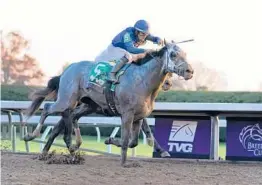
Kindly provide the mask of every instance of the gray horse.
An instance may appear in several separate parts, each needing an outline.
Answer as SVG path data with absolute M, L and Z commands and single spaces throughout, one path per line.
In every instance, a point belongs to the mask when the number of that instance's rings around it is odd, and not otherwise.
M 46 144 L 43 149 L 42 154 L 45 156 L 48 152 L 55 138 L 64 130 L 64 140 L 71 154 L 75 152 L 75 151 L 79 149 L 82 143 L 81 135 L 79 130 L 78 121 L 82 116 L 86 116 L 94 112 L 93 106 L 94 102 L 87 104 L 79 102 L 79 105 L 75 108 L 71 114 L 75 133 L 78 137 L 76 139 L 76 145 L 72 145 L 71 141 L 71 137 L 68 129 L 65 129 L 65 124 L 67 121 L 63 116 L 55 126 L 50 135 Z M 49 80 L 46 88 L 37 91 L 31 94 L 31 98 L 33 99 L 33 104 L 32 102 L 31 107 L 35 102 L 39 102 L 38 99 L 44 100 L 49 93 L 50 92 L 54 92 L 52 97 L 55 101 L 57 98 L 57 94 L 59 87 L 60 76 L 55 76 Z M 157 152 L 159 152 L 161 157 L 170 157 L 170 154 L 162 148 L 152 134 L 151 130 L 145 117 L 142 124 L 142 129 L 146 136 L 148 145 L 150 146 L 154 146 Z M 171 76 L 167 78 L 162 86 L 162 91 L 168 91 L 172 85 Z M 109 139 L 113 140 L 115 138 L 110 138 L 105 141 L 105 144 L 110 144 Z M 30 107 L 34 109 L 31 109 L 36 111 L 36 108 Z
M 40 131 L 47 116 L 53 113 L 62 113 L 62 116 L 68 117 L 70 115 L 70 111 L 74 109 L 78 101 L 85 103 L 91 101 L 93 102 L 101 108 L 103 112 L 110 112 L 121 117 L 122 124 L 121 129 L 121 141 L 114 141 L 114 144 L 121 147 L 121 165 L 126 166 L 127 152 L 128 147 L 133 147 L 137 146 L 139 133 L 143 119 L 147 117 L 153 112 L 154 102 L 164 81 L 169 73 L 175 73 L 187 80 L 191 79 L 193 76 L 193 70 L 191 66 L 187 61 L 184 53 L 174 42 L 168 43 L 165 42 L 165 46 L 158 51 L 150 53 L 136 63 L 129 65 L 124 74 L 119 77 L 120 84 L 116 85 L 114 92 L 107 90 L 112 88 L 108 82 L 106 85 L 106 93 L 100 92 L 88 86 L 88 82 L 93 81 L 90 77 L 95 70 L 97 73 L 102 72 L 98 70 L 99 62 L 86 61 L 75 63 L 68 67 L 62 75 L 60 80 L 57 100 L 54 104 L 45 103 L 39 124 L 32 134 L 25 135 L 25 140 L 29 141 L 37 137 L 40 133 Z M 67 126 L 70 130 L 70 121 L 68 121 Z M 128 141 L 131 136 L 131 142 Z

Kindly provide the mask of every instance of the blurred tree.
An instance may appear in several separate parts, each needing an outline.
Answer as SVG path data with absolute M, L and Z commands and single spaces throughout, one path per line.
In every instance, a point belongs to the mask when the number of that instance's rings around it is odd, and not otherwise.
M 58 71 L 58 75 L 61 75 L 65 70 L 71 63 L 67 62 L 63 64 L 62 68 Z
M 27 53 L 30 47 L 29 41 L 24 38 L 21 33 L 12 31 L 3 36 L 3 32 L 1 30 L 1 73 L 2 79 L 1 77 L 1 82 L 5 84 L 10 84 L 29 85 L 33 85 L 41 83 L 44 77 L 44 73 L 40 68 L 36 59 L 28 54 Z

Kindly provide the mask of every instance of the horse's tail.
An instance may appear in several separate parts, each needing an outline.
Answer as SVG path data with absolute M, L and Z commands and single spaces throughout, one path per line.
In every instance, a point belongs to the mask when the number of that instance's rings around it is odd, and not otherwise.
M 56 99 L 57 94 L 58 92 L 59 86 L 60 76 L 55 76 L 49 80 L 46 88 L 39 90 L 36 91 L 31 94 L 30 95 L 30 99 L 32 99 L 32 102 L 28 109 L 26 110 L 25 114 L 27 118 L 30 118 L 39 108 L 42 103 L 45 99 Z

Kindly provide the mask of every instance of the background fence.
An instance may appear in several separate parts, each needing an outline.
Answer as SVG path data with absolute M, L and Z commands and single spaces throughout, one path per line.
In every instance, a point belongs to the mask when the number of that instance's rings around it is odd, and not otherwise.
M 253 103 L 234 104 L 220 103 L 170 103 L 156 102 L 155 108 L 148 119 L 150 126 L 154 129 L 154 134 L 162 147 L 170 152 L 172 157 L 200 158 L 219 159 L 219 127 L 225 128 L 226 142 L 226 157 L 231 160 L 260 160 L 262 156 L 260 145 L 262 146 L 262 139 L 253 141 L 249 140 L 249 143 L 243 143 L 239 138 L 244 128 L 251 128 L 259 133 L 261 132 L 262 105 Z M 1 138 L 12 140 L 12 151 L 17 152 L 17 129 L 21 139 L 25 133 L 31 131 L 34 126 L 38 123 L 39 115 L 31 117 L 25 127 L 22 123 L 23 121 L 23 110 L 29 106 L 30 102 L 26 101 L 1 101 L 1 132 Z M 115 137 L 119 130 L 121 125 L 121 121 L 119 117 L 108 117 L 99 116 L 95 117 L 83 117 L 78 121 L 81 127 L 91 127 L 96 131 L 96 141 L 100 143 L 101 137 L 101 129 L 111 127 L 110 136 Z M 33 142 L 40 142 L 40 152 L 43 147 L 43 144 L 50 131 L 60 118 L 60 116 L 49 116 L 45 123 L 46 127 L 40 138 Z M 104 154 L 113 154 L 111 146 L 106 146 L 106 151 L 96 150 L 89 148 L 81 148 L 82 150 L 92 152 Z M 234 151 L 232 155 L 229 150 L 237 150 L 242 151 L 242 156 L 235 156 Z M 26 151 L 30 152 L 29 144 L 26 141 L 24 146 Z M 257 148 L 249 149 L 250 143 L 256 144 Z M 142 133 L 143 143 L 146 144 L 145 135 Z M 136 156 L 136 150 L 134 148 L 131 155 Z M 152 157 L 159 157 L 153 150 Z M 234 135 L 234 128 L 240 132 Z M 228 130 L 228 123 L 230 123 L 230 133 Z M 65 144 L 56 144 L 58 146 L 65 146 Z M 43 103 L 39 110 L 42 111 Z M 220 120 L 221 116 L 224 120 Z M 246 135 L 245 137 L 253 137 Z M 231 147 L 233 141 L 233 148 Z

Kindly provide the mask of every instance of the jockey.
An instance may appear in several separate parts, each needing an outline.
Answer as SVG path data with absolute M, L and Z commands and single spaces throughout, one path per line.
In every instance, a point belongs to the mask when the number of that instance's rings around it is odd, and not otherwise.
M 138 47 L 145 44 L 147 40 L 153 42 L 154 44 L 163 45 L 163 40 L 150 34 L 150 30 L 148 21 L 143 20 L 138 20 L 133 27 L 129 27 L 120 32 L 119 34 L 115 36 L 111 43 L 106 50 L 101 53 L 98 57 L 96 57 L 95 61 L 102 61 L 119 60 L 121 61 L 117 62 L 110 73 L 108 81 L 110 81 L 116 83 L 117 81 L 115 75 L 127 62 L 136 61 L 135 58 L 137 59 L 140 58 L 152 50 L 148 50 L 144 49 Z

